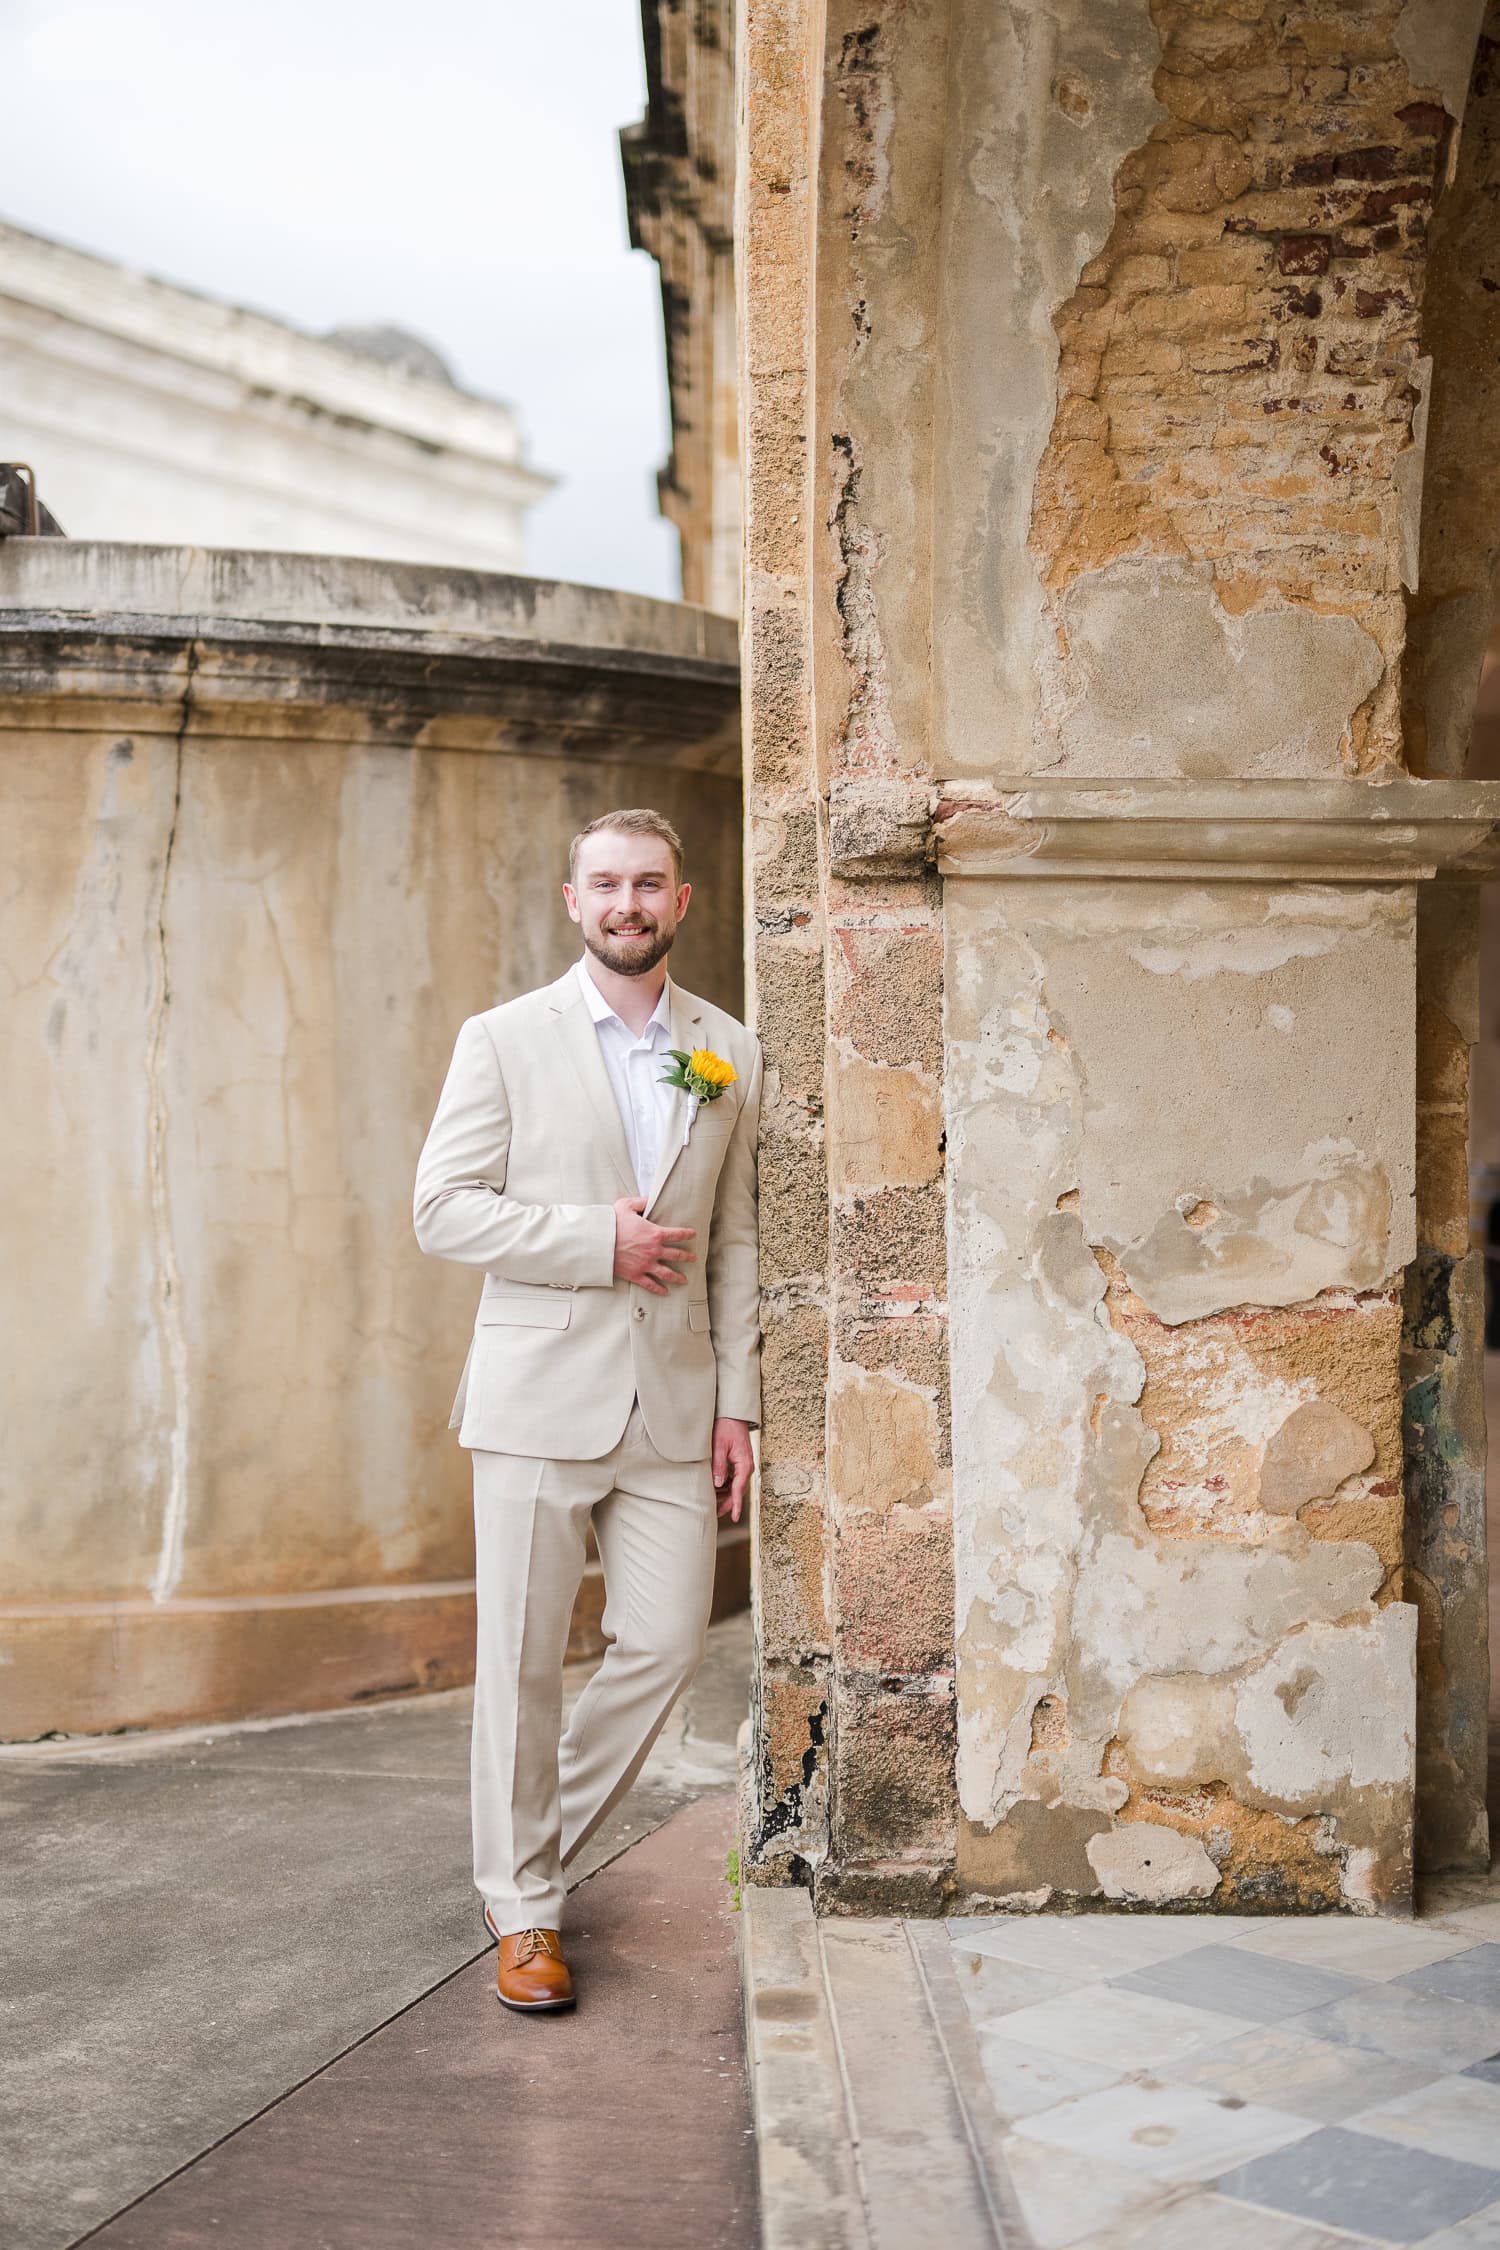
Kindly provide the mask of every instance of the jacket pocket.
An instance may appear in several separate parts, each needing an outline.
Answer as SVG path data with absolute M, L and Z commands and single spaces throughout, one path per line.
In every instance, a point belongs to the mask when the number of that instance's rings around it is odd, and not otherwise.
M 707 1301 L 698 1301 L 690 1300 L 686 1306 L 688 1328 L 694 1332 L 707 1333 L 711 1331 L 710 1309 Z
M 514 1325 L 562 1330 L 570 1324 L 572 1305 L 570 1293 L 532 1297 L 487 1296 L 481 1301 L 476 1322 L 479 1326 Z

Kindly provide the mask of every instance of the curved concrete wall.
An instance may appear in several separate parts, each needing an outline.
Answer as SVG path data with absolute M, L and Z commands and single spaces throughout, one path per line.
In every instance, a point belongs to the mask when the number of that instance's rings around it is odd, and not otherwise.
M 472 1654 L 467 1463 L 444 1428 L 472 1319 L 475 1278 L 417 1254 L 408 1216 L 413 1165 L 461 1018 L 560 972 L 576 949 L 557 891 L 570 834 L 611 804 L 653 802 L 682 828 L 698 895 L 673 963 L 685 982 L 738 1011 L 741 998 L 737 680 L 734 626 L 680 606 L 535 581 L 339 560 L 14 540 L 0 547 L 0 784 L 11 874 L 0 908 L 7 1257 L 0 1268 L 4 1445 L 0 1469 L 0 1736 L 313 1706 L 466 1677 Z

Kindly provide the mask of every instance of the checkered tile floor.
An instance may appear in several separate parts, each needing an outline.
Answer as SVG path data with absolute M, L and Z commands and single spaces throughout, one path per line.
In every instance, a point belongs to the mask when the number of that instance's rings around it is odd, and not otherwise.
M 1332 2250 L 1352 2242 L 1422 2244 L 1426 2250 L 1500 2250 L 1500 1884 L 1460 1881 L 1440 1890 L 1419 1921 L 1114 1916 L 962 1919 L 949 1924 L 956 1973 L 976 2029 L 987 2079 L 1006 2127 L 1005 2162 L 1039 2250 Z

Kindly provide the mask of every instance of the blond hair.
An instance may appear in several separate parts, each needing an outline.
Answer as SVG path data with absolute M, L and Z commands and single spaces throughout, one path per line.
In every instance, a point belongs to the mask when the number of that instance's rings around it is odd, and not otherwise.
M 675 886 L 681 887 L 684 871 L 684 851 L 680 835 L 665 817 L 650 808 L 612 810 L 589 823 L 572 838 L 569 849 L 570 880 L 576 885 L 578 851 L 585 839 L 602 831 L 614 831 L 626 834 L 652 836 L 665 843 L 672 854 Z

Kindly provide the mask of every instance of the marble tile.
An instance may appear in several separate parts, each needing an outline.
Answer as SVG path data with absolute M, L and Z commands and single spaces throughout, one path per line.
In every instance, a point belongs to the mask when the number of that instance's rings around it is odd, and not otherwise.
M 1447 2076 L 1368 2108 L 1346 2120 L 1351 2130 L 1372 2134 L 1464 2163 L 1485 2166 L 1500 2173 L 1500 2086 L 1465 2076 Z
M 1175 2183 L 1210 2181 L 1227 2169 L 1319 2131 L 1315 2122 L 1227 2096 L 1152 2078 L 1128 2083 L 1078 2099 L 1024 2121 L 1019 2132 L 1072 2154 L 1096 2156 Z
M 1339 1971 L 1354 1977 L 1385 1981 L 1459 1951 L 1466 1941 L 1456 1933 L 1372 1917 L 1318 1916 L 1294 1918 L 1279 1918 L 1231 1942 L 1235 1950 L 1251 1951 Z
M 1169 2075 L 1183 2083 L 1209 2088 L 1324 2123 L 1338 2123 L 1357 2112 L 1430 2083 L 1436 2074 L 1431 2067 L 1309 2037 L 1299 2027 L 1266 2025 L 1172 2067 Z
M 1500 2085 L 1500 2054 L 1495 2054 L 1466 2067 L 1464 2075 Z
M 1421 2250 L 1500 2250 L 1500 2201 L 1468 2220 L 1427 2239 Z
M 1012 2011 L 1076 1990 L 1081 1980 L 1067 1978 L 1049 1970 L 976 1952 L 966 1952 L 955 1945 L 952 1957 L 955 1977 L 972 2019 L 978 2024 L 1002 2017 Z
M 1116 1976 L 1245 1933 L 1254 1927 L 1253 1917 L 1215 1918 L 1193 1915 L 1126 1915 L 1092 1914 L 950 1919 L 947 1925 L 955 1950 L 976 1951 L 1087 1982 Z
M 1258 2209 L 1210 2193 L 1189 2191 L 1165 2207 L 1151 2206 L 1078 2243 L 1074 2250 L 1350 2250 L 1350 2237 L 1300 2220 Z M 1474 2250 L 1491 2250 L 1487 2243 Z
M 1400 1981 L 1411 1989 L 1462 2000 L 1493 2009 L 1500 2009 L 1500 1942 L 1491 1941 L 1471 1946 L 1441 1961 L 1421 1966 L 1406 1973 Z
M 1117 1989 L 1137 1991 L 1262 2022 L 1278 2022 L 1371 1989 L 1368 1984 L 1334 1970 L 1223 1946 L 1211 1946 L 1115 1979 Z
M 1377 2051 L 1430 2066 L 1441 2072 L 1457 2073 L 1500 2048 L 1500 2011 L 1477 2007 L 1463 2001 L 1417 1992 L 1399 1981 L 1364 1988 L 1354 1996 L 1298 2018 L 1297 2029 L 1308 2036 Z
M 1163 2208 L 1170 2192 L 1162 2183 L 1140 2172 L 1096 2158 L 1072 2156 L 1062 2161 L 1056 2149 L 1018 2135 L 1007 2136 L 1003 2148 L 1004 2164 L 1024 2222 L 1037 2250 L 1066 2250 L 1087 2236 L 1104 2232 L 1111 2239 L 1115 2227 L 1127 2217 Z
M 1008 2036 L 1049 2050 L 1115 2066 L 1126 2071 L 1165 2065 L 1222 2042 L 1247 2028 L 1243 2019 L 1101 1984 L 1092 1985 L 1014 2013 L 1004 2019 Z
M 979 2047 L 985 2078 L 1001 2118 L 1015 2121 L 1074 2098 L 1117 2083 L 1125 2074 L 1123 2068 L 1049 2051 L 1009 2037 L 1006 2019 L 1002 2019 L 998 2030 L 980 2030 Z
M 1391 2243 L 1421 2243 L 1431 2234 L 1488 2207 L 1496 2173 L 1341 2127 L 1329 2127 L 1224 2174 L 1217 2183 L 1220 2194 Z

